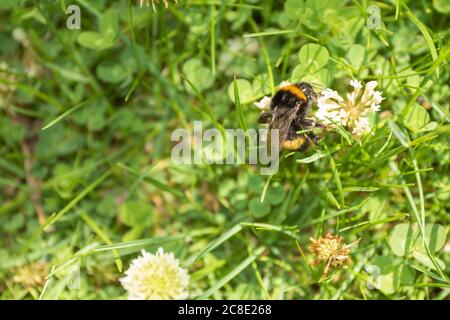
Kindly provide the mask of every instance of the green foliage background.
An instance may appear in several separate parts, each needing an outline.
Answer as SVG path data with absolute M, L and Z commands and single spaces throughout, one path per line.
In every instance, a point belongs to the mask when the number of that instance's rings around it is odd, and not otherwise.
M 190 297 L 234 299 L 447 299 L 449 292 L 449 245 L 446 239 L 449 217 L 449 104 L 450 4 L 449 0 L 405 1 L 228 0 L 224 1 L 181 0 L 155 12 L 132 1 L 2 0 L 0 4 L 0 281 L 0 299 L 118 299 L 127 298 L 117 279 L 142 248 L 153 252 L 160 246 L 174 252 L 191 274 Z M 282 80 L 307 80 L 321 87 L 330 87 L 345 95 L 350 79 L 377 80 L 385 98 L 381 112 L 372 118 L 373 132 L 357 142 L 345 131 L 329 133 L 318 146 L 303 153 L 284 153 L 278 174 L 261 177 L 259 168 L 251 165 L 174 165 L 171 161 L 170 135 L 175 128 L 192 128 L 194 120 L 204 120 L 204 127 L 257 128 L 258 109 L 252 104 L 263 96 L 272 94 Z M 351 254 L 353 264 L 322 278 L 323 265 L 311 267 L 313 257 L 307 249 L 310 237 L 318 237 L 329 232 L 341 235 L 346 243 L 362 238 Z M 81 6 L 81 30 L 66 29 L 66 7 L 72 3 Z M 373 15 L 369 5 L 378 6 L 382 23 L 377 30 L 366 27 Z M 79 290 L 70 285 L 79 267 L 81 278 Z

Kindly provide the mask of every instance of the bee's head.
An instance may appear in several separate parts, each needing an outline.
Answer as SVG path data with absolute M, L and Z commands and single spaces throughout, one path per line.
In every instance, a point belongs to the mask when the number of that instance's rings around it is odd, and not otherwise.
M 297 85 L 304 93 L 310 102 L 311 101 L 314 105 L 317 101 L 317 95 L 314 91 L 312 86 L 309 83 L 303 82 L 299 83 Z

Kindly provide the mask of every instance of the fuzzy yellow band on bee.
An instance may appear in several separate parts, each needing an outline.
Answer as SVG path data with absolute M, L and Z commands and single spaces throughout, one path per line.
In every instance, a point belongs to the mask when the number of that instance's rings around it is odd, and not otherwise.
M 306 141 L 305 137 L 299 137 L 293 140 L 287 140 L 283 142 L 282 147 L 283 149 L 290 150 L 297 150 L 301 148 L 305 143 Z
M 301 89 L 298 86 L 294 85 L 290 85 L 280 88 L 281 91 L 288 91 L 292 93 L 297 97 L 302 100 L 307 101 L 307 99 L 305 95 Z

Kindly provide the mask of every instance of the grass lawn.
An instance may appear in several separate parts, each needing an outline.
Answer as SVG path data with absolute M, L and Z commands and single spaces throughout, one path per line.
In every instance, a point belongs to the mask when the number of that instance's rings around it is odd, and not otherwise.
M 449 109 L 450 1 L 367 0 L 184 0 L 172 1 L 1 0 L 0 13 L 0 299 L 335 299 L 449 299 L 450 290 L 450 243 L 447 239 L 450 208 L 450 113 Z M 275 171 L 265 173 L 268 163 L 247 161 L 254 148 L 249 144 L 262 138 L 247 133 L 268 128 L 258 120 L 262 111 L 270 113 L 269 129 L 285 126 L 305 143 L 301 151 L 277 149 L 270 154 L 279 158 Z M 198 157 L 189 164 L 176 160 L 177 132 L 187 132 L 187 144 Z M 227 149 L 218 142 L 231 129 L 243 133 L 242 161 L 237 161 L 238 148 Z M 304 119 L 272 98 L 278 91 L 295 96 L 298 109 L 311 105 Z M 311 94 L 295 85 L 302 81 L 312 85 Z M 309 119 L 312 126 L 294 126 L 295 121 Z M 234 160 L 227 164 L 221 163 L 229 153 Z M 203 136 L 195 134 L 200 123 Z M 206 132 L 216 133 L 209 141 Z

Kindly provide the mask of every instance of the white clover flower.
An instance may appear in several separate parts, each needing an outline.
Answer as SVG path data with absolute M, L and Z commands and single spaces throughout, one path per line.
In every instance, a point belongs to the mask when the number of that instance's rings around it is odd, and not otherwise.
M 373 97 L 373 104 L 377 105 L 381 103 L 383 99 L 382 94 L 380 91 L 373 91 L 372 95 Z
M 381 108 L 380 105 L 376 104 L 372 104 L 374 105 L 371 105 L 370 110 L 372 112 L 376 112 L 380 111 Z
M 372 93 L 374 89 L 378 84 L 378 82 L 376 81 L 369 81 L 366 85 L 366 90 L 372 91 Z
M 341 104 L 344 100 L 336 91 L 329 89 L 325 89 L 321 94 L 318 99 L 318 103 L 319 109 L 316 113 L 316 117 L 321 121 L 327 124 L 338 123 L 345 125 L 347 115 L 345 110 L 341 108 Z
M 364 117 L 359 117 L 355 122 L 354 129 L 353 127 L 352 134 L 354 134 L 356 136 L 361 136 L 365 133 L 370 131 L 370 124 L 368 118 Z
M 265 96 L 259 101 L 254 103 L 259 109 L 264 110 L 269 109 L 271 104 L 271 98 L 267 96 Z
M 360 81 L 358 80 L 351 80 L 350 83 L 350 85 L 354 87 L 356 89 L 361 89 L 362 87 L 362 85 Z
M 359 80 L 351 80 L 349 84 L 353 87 L 353 91 L 347 93 L 345 100 L 336 91 L 329 89 L 325 89 L 318 98 L 318 110 L 316 114 L 317 119 L 322 122 L 329 125 L 342 125 L 348 127 L 356 137 L 360 137 L 370 131 L 370 124 L 366 114 L 373 112 L 378 112 L 380 109 L 380 104 L 384 98 L 382 96 L 382 92 L 373 90 L 378 85 L 377 81 L 371 81 L 366 84 L 364 88 Z
M 128 299 L 133 300 L 169 300 L 173 299 L 178 300 L 188 298 L 188 293 L 187 289 L 189 282 L 189 278 L 187 270 L 180 267 L 179 260 L 175 258 L 173 253 L 166 253 L 160 247 L 154 255 L 142 250 L 142 255 L 133 260 L 128 270 L 125 271 L 125 277 L 120 279 L 121 284 L 128 292 Z

